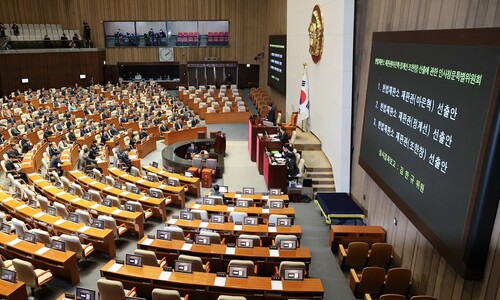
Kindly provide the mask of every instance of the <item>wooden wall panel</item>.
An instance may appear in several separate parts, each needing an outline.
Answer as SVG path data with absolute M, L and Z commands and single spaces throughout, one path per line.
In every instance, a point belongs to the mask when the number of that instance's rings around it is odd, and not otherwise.
M 356 8 L 357 24 L 356 29 L 354 95 L 353 143 L 354 147 L 351 182 L 352 194 L 368 211 L 368 224 L 373 225 L 382 225 L 387 231 L 387 241 L 395 246 L 395 261 L 412 270 L 414 293 L 434 295 L 442 300 L 453 299 L 467 300 L 472 299 L 500 299 L 500 217 L 498 213 L 491 238 L 490 251 L 487 260 L 483 279 L 478 281 L 467 281 L 462 279 L 446 261 L 418 231 L 364 171 L 358 166 L 358 161 L 367 84 L 371 49 L 372 33 L 378 31 L 391 31 L 492 27 L 500 27 L 500 3 L 495 0 L 384 0 L 375 1 L 359 0 Z M 395 216 L 398 220 L 398 226 L 392 224 Z M 362 200 L 365 195 L 367 200 Z

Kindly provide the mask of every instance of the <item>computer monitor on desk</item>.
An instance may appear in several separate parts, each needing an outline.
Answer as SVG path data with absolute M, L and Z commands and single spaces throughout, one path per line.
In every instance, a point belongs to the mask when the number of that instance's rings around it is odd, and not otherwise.
M 128 254 L 126 254 L 126 265 L 133 266 L 142 267 L 142 255 Z
M 248 270 L 246 266 L 241 266 L 231 265 L 233 266 L 229 266 L 229 270 L 228 275 L 230 277 L 243 278 L 247 278 L 248 276 Z
M 281 189 L 279 188 L 270 188 L 269 191 L 269 195 L 272 195 L 277 196 L 281 195 Z
M 8 268 L 2 268 L 1 271 L 0 275 L 0 279 L 13 283 L 16 283 L 16 275 L 17 275 L 15 271 L 7 269 Z
M 7 224 L 1 224 L 1 232 L 5 234 L 10 235 L 11 233 L 11 227 Z
M 242 191 L 242 194 L 251 195 L 255 194 L 254 193 L 254 188 L 252 187 L 244 187 Z
M 284 280 L 303 280 L 304 278 L 304 270 L 302 269 L 285 269 L 284 272 Z
M 95 300 L 96 292 L 95 290 L 79 287 L 77 287 L 76 290 L 76 300 Z
M 51 243 L 51 248 L 55 250 L 62 251 L 60 252 L 65 252 L 65 246 L 66 246 L 65 242 L 58 240 L 52 240 Z
M 170 231 L 162 230 L 157 230 L 156 238 L 162 240 L 166 240 L 170 241 L 171 239 L 171 233 Z
M 192 273 L 192 262 L 175 260 L 174 270 L 177 272 L 190 273 Z
M 296 250 L 297 245 L 297 241 L 295 240 L 281 240 L 279 245 L 278 245 L 280 250 Z

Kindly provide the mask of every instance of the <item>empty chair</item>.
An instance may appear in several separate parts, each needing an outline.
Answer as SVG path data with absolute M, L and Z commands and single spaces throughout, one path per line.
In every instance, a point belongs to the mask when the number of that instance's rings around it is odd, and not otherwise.
M 104 177 L 106 178 L 106 184 L 113 186 L 115 182 L 113 177 L 112 177 L 108 175 Z
M 411 270 L 404 268 L 391 268 L 387 273 L 383 291 L 384 294 L 395 294 L 406 295 L 409 291 L 411 284 Z
M 87 259 L 87 258 L 94 250 L 92 243 L 84 244 L 81 243 L 79 238 L 77 236 L 71 235 L 63 234 L 60 236 L 60 240 L 65 242 L 66 246 L 66 249 L 75 252 L 78 259 Z
M 262 241 L 260 237 L 261 236 L 249 234 L 242 234 L 238 236 L 238 239 L 252 239 L 253 241 L 254 246 L 262 246 Z
M 118 197 L 109 195 L 108 195 L 104 198 L 109 200 L 111 201 L 111 205 L 114 207 L 118 207 L 119 208 L 121 207 L 121 203 Z
M 229 215 L 229 221 L 234 223 L 237 222 L 241 222 L 243 223 L 245 217 L 246 217 L 249 215 L 245 212 L 239 212 L 231 211 Z
M 164 198 L 164 196 L 163 192 L 159 189 L 154 188 L 150 188 L 150 195 L 151 195 L 155 194 L 160 196 L 160 198 Z
M 91 189 L 89 189 L 88 192 L 91 196 L 91 200 L 99 203 L 102 202 L 102 198 L 100 193 L 99 192 L 99 191 Z
M 407 299 L 406 296 L 402 295 L 394 294 L 383 294 L 377 299 L 380 300 L 405 300 Z M 365 294 L 365 296 L 364 300 L 371 300 L 373 299 L 370 294 Z
M 33 295 L 35 289 L 44 285 L 51 281 L 53 278 L 52 274 L 50 270 L 35 269 L 33 265 L 29 262 L 15 258 L 12 262 L 17 273 L 17 279 L 20 281 L 25 282 L 26 285 L 30 287 Z
M 129 182 L 125 182 L 126 188 L 127 191 L 130 192 L 134 189 L 138 187 L 134 184 Z
M 243 296 L 239 296 L 225 295 L 221 295 L 216 299 L 219 300 L 247 300 L 247 298 Z
M 282 261 L 279 266 L 280 267 L 276 267 L 276 275 L 278 275 L 284 278 L 285 276 L 285 270 L 290 269 L 300 269 L 304 270 L 304 276 L 306 273 L 306 266 L 304 262 L 296 261 Z
M 56 215 L 61 216 L 63 218 L 67 218 L 68 214 L 68 212 L 65 205 L 61 203 L 57 202 L 53 202 L 54 206 L 56 209 Z
M 202 260 L 200 257 L 188 255 L 181 254 L 178 256 L 178 260 L 182 261 L 191 262 L 192 264 L 192 270 L 196 272 L 210 272 L 210 263 L 208 260 L 206 264 L 203 264 Z
M 198 220 L 208 220 L 208 214 L 206 210 L 196 209 L 191 209 L 190 212 L 192 213 L 193 217 L 193 219 Z
M 36 238 L 36 241 L 42 243 L 46 245 L 49 244 L 51 244 L 52 239 L 56 238 L 55 237 L 51 237 L 48 232 L 37 228 L 33 229 L 30 232 L 35 234 Z
M 209 236 L 210 238 L 211 244 L 224 244 L 225 242 L 225 238 L 221 239 L 220 234 L 216 232 L 214 232 L 203 230 L 205 231 L 200 231 L 201 236 L 202 235 Z
M 134 207 L 134 211 L 136 212 L 140 212 L 144 214 L 144 217 L 146 220 L 152 216 L 153 216 L 153 212 L 152 212 L 151 208 L 144 210 L 141 203 L 136 201 L 128 201 L 127 200 L 126 205 L 130 205 Z
M 116 221 L 113 217 L 104 215 L 99 215 L 97 220 L 101 220 L 105 222 L 104 223 L 105 228 L 108 228 L 112 230 L 114 234 L 115 238 L 119 237 L 127 231 L 127 228 L 124 223 L 119 226 L 117 226 Z
M 230 266 L 237 266 L 246 267 L 247 269 L 247 275 L 250 276 L 255 276 L 257 273 L 257 265 L 255 265 L 253 261 L 249 260 L 245 260 L 233 259 L 228 263 L 228 272 Z
M 148 181 L 150 177 L 151 178 L 153 182 L 158 182 L 160 181 L 158 176 L 157 175 L 157 174 L 151 172 L 147 172 L 147 174 L 148 178 L 149 176 Z
M 364 242 L 351 242 L 346 250 L 343 245 L 339 243 L 338 258 L 338 262 L 341 268 L 360 268 L 364 266 L 366 262 L 368 255 L 369 245 Z
M 7 260 L 4 256 L 0 254 L 0 268 L 6 268 L 10 270 L 15 270 L 13 265 L 12 260 Z
M 170 290 L 158 288 L 154 288 L 152 292 L 152 300 L 186 300 L 188 299 L 188 295 L 187 293 L 185 297 L 181 297 L 179 292 L 175 290 Z
M 375 295 L 379 294 L 382 290 L 385 278 L 385 269 L 378 267 L 365 267 L 360 275 L 356 273 L 355 269 L 350 269 L 350 277 L 349 284 L 351 289 L 355 296 L 361 294 L 366 294 Z
M 208 197 L 214 200 L 214 204 L 217 205 L 224 205 L 224 201 L 222 196 L 216 196 L 212 195 Z
M 99 300 L 110 300 L 123 299 L 126 297 L 136 297 L 135 287 L 130 290 L 125 290 L 122 283 L 120 281 L 110 280 L 105 278 L 101 278 L 97 281 L 97 285 L 99 292 Z
M 133 166 L 132 166 L 130 170 L 130 174 L 133 176 L 139 177 L 143 175 L 141 173 L 140 171 L 137 167 Z
M 79 197 L 83 197 L 84 192 L 83 191 L 82 187 L 78 184 L 74 182 L 71 185 L 71 187 L 73 187 L 75 191 L 75 195 Z
M 65 177 L 63 176 L 64 177 L 60 177 L 64 192 L 65 191 L 67 191 L 71 185 L 70 181 Z
M 29 226 L 22 221 L 16 218 L 13 218 L 12 221 L 13 227 L 14 225 L 16 235 L 20 238 L 24 238 L 26 232 L 31 232 L 31 229 L 27 227 Z
M 90 214 L 87 210 L 81 209 L 76 209 L 75 212 L 78 216 L 79 222 L 87 224 L 91 224 L 92 222 L 92 218 Z
M 139 249 L 134 249 L 134 254 L 143 256 L 142 257 L 142 261 L 144 265 L 148 265 L 157 267 L 161 267 L 163 268 L 166 264 L 166 257 L 164 257 L 160 260 L 157 259 L 156 254 L 155 252 L 149 250 Z
M 392 260 L 393 254 L 393 245 L 386 243 L 374 243 L 369 251 L 369 255 L 368 259 L 367 266 L 375 266 L 382 267 L 386 269 L 388 268 Z
M 274 245 L 279 246 L 282 240 L 293 240 L 297 241 L 297 247 L 299 247 L 298 242 L 297 236 L 293 235 L 291 235 L 277 234 L 274 240 Z
M 293 130 L 291 136 L 290 141 L 289 139 L 289 144 L 293 146 L 296 140 L 296 130 Z
M 162 230 L 169 231 L 171 234 L 171 239 L 174 240 L 185 240 L 186 238 L 184 234 L 184 232 L 182 228 L 175 226 L 169 226 L 167 227 L 166 227 Z
M 278 221 L 278 219 L 282 218 L 286 218 L 289 216 L 285 215 L 275 214 L 271 214 L 269 217 L 268 223 L 272 223 L 276 225 Z
M 36 199 L 38 202 L 41 210 L 45 212 L 46 212 L 49 205 L 49 200 L 44 196 L 40 195 L 36 195 Z
M 94 168 L 92 170 L 95 180 L 98 180 L 96 181 L 100 180 L 100 179 L 102 175 L 102 174 L 98 169 Z

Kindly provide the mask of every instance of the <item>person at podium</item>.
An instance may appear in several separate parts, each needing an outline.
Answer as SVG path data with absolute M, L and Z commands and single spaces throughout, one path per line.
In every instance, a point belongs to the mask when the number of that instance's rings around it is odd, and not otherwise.
M 275 109 L 273 104 L 271 102 L 269 105 L 270 108 L 268 112 L 267 117 L 266 116 L 267 121 L 272 122 L 274 125 L 276 122 Z
M 186 154 L 186 158 L 192 158 L 198 153 L 198 149 L 194 143 L 192 141 L 191 143 L 187 150 Z

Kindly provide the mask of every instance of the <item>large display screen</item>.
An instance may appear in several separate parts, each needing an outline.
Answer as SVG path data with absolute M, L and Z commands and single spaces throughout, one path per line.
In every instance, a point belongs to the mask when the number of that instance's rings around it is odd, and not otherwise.
M 286 35 L 270 35 L 269 38 L 269 44 L 268 67 L 268 76 L 267 85 L 284 95 L 286 94 Z
M 447 31 L 375 33 L 372 46 L 360 156 L 360 164 L 426 237 L 459 273 L 466 278 L 473 279 L 480 277 L 484 262 L 478 263 L 476 255 L 488 250 L 483 244 L 489 242 L 499 196 L 497 184 L 492 184 L 491 168 L 499 168 L 495 140 L 498 134 L 498 74 L 500 54 L 500 45 L 491 45 L 488 40 L 478 41 L 485 33 L 477 30 L 449 30 Z M 483 260 L 487 254 L 482 253 Z
M 212 21 L 104 21 L 105 42 L 106 48 L 121 47 L 200 47 L 229 46 L 229 20 L 216 20 Z

